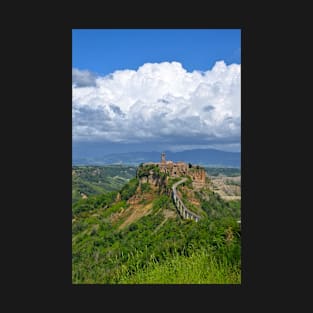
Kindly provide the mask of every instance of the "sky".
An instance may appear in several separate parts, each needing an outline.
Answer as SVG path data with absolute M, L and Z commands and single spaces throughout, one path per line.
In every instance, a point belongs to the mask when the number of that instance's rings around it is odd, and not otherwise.
M 241 41 L 239 29 L 226 30 L 192 29 L 158 29 L 114 30 L 110 29 L 96 30 L 74 30 L 72 32 L 72 120 L 73 146 L 88 143 L 105 147 L 108 153 L 134 151 L 158 151 L 167 150 L 178 151 L 197 148 L 214 148 L 227 151 L 240 151 L 241 111 Z

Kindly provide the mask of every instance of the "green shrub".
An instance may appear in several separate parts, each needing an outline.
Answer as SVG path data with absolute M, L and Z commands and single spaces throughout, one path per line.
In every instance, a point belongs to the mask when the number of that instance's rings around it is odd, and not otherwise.
M 150 187 L 149 183 L 142 183 L 141 186 L 141 191 L 144 192 L 142 193 L 151 191 L 151 187 Z
M 117 192 L 109 192 L 109 193 L 98 195 L 92 196 L 86 199 L 82 199 L 73 204 L 72 208 L 72 212 L 74 215 L 85 211 L 88 211 L 96 209 L 100 207 L 106 207 L 110 205 L 115 201 L 117 194 Z
M 152 206 L 153 211 L 158 211 L 160 209 L 169 209 L 170 207 L 171 202 L 171 198 L 169 196 L 165 195 L 162 195 L 157 198 L 157 199 L 153 201 L 153 208 Z
M 121 190 L 120 195 L 121 193 L 121 199 L 123 200 L 127 200 L 134 195 L 138 186 L 139 182 L 137 178 L 133 178 L 125 185 L 124 186 Z

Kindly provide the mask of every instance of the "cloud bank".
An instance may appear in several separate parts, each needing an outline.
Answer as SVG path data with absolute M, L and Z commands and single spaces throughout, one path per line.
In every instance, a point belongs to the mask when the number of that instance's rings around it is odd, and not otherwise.
M 226 65 L 223 61 L 219 61 L 209 70 L 202 72 L 198 71 L 188 72 L 177 62 L 147 63 L 135 70 L 120 70 L 106 76 L 97 76 L 90 72 L 73 69 L 72 98 L 73 136 L 74 141 L 87 140 L 100 140 L 108 142 L 133 143 L 144 142 L 163 142 L 164 144 L 181 146 L 215 144 L 235 144 L 240 142 L 241 116 L 240 83 L 241 66 L 237 64 Z

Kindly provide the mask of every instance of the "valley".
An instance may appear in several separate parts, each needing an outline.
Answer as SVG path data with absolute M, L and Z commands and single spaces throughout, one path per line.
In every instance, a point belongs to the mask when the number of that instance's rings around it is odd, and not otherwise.
M 213 191 L 220 195 L 222 199 L 227 200 L 241 200 L 241 177 L 239 176 L 234 176 L 230 177 L 226 176 L 218 176 L 216 177 L 211 177 L 211 187 Z
M 109 191 L 113 191 L 121 189 L 122 187 L 129 179 L 134 177 L 136 173 L 136 167 L 130 166 L 111 165 L 109 166 L 72 166 L 72 203 L 76 202 L 82 198 L 86 198 L 91 195 L 101 194 Z

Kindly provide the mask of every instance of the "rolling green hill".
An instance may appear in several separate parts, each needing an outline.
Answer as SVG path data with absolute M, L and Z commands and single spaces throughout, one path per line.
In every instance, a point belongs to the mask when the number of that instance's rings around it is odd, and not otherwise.
M 82 198 L 83 195 L 88 196 L 100 194 L 121 189 L 123 185 L 128 182 L 128 180 L 135 176 L 136 171 L 136 167 L 131 166 L 112 165 L 108 166 L 72 166 L 72 203 L 75 203 Z

